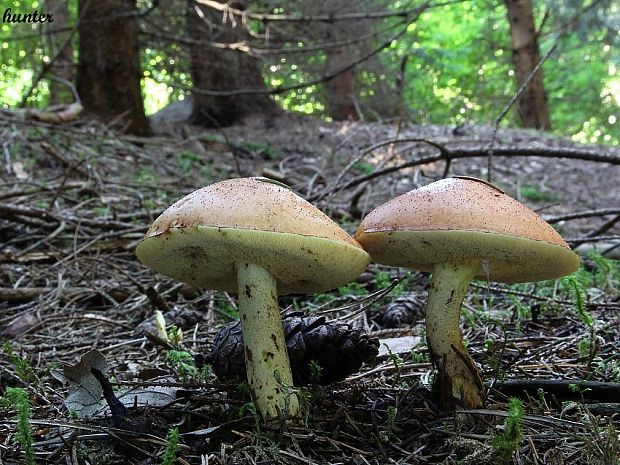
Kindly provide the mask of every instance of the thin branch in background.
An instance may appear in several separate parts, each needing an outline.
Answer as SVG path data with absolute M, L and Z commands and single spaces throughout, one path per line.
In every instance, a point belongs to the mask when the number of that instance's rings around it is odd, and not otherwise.
M 287 86 L 280 86 L 269 89 L 238 89 L 226 91 L 216 91 L 197 88 L 166 83 L 166 85 L 196 94 L 214 96 L 234 96 L 263 94 L 278 95 L 289 91 L 308 87 L 326 82 L 352 69 L 356 66 L 366 61 L 385 49 L 407 32 L 409 26 L 416 21 L 419 17 L 426 9 L 428 4 L 425 4 L 417 9 L 414 16 L 403 22 L 403 27 L 396 33 L 387 39 L 374 49 L 355 60 L 339 68 L 316 79 L 301 83 Z M 157 82 L 163 82 L 159 80 L 153 79 Z
M 254 47 L 246 41 L 229 43 L 194 39 L 175 34 L 170 34 L 161 31 L 160 27 L 151 21 L 145 20 L 144 22 L 159 32 L 141 30 L 140 34 L 146 36 L 187 45 L 199 45 L 218 49 L 233 50 L 259 57 L 260 56 L 290 54 L 302 54 L 331 49 L 335 49 L 360 43 L 366 40 L 378 37 L 392 29 L 400 23 L 393 23 L 383 28 L 348 39 L 334 42 L 327 42 L 310 45 L 305 45 L 302 47 L 276 47 L 260 48 Z M 276 40 L 272 37 L 269 42 L 273 42 Z
M 604 209 L 600 210 L 591 210 L 579 212 L 558 216 L 549 217 L 544 220 L 551 224 L 552 224 L 564 221 L 587 218 L 602 216 L 619 215 L 620 213 L 620 209 Z
M 598 240 L 602 240 L 600 235 L 606 232 L 613 228 L 620 220 L 620 213 L 613 218 L 604 223 L 603 225 L 595 229 L 590 232 L 582 239 L 578 239 L 573 241 L 572 246 L 576 247 L 595 238 Z
M 56 53 L 48 62 L 44 63 L 39 72 L 33 79 L 31 85 L 23 97 L 19 105 L 19 108 L 24 108 L 29 98 L 34 90 L 38 85 L 39 82 L 52 67 L 57 59 L 60 57 L 64 49 L 69 45 L 78 29 L 80 24 L 81 18 L 78 19 L 64 42 L 58 49 Z
M 318 201 L 324 199 L 337 192 L 351 186 L 350 183 L 346 183 L 342 186 L 338 185 L 346 173 L 347 173 L 359 162 L 366 156 L 370 154 L 379 148 L 393 145 L 397 143 L 410 142 L 425 143 L 434 147 L 440 151 L 440 157 L 443 158 L 447 151 L 445 147 L 430 140 L 419 138 L 405 138 L 401 139 L 398 139 L 383 141 L 366 148 L 353 159 L 347 165 L 338 175 L 335 180 L 320 193 L 308 199 L 312 201 Z M 374 178 L 373 174 L 380 172 L 390 169 L 391 168 L 386 168 L 383 170 L 376 170 L 369 174 L 370 179 Z M 354 185 L 360 184 L 359 182 Z
M 367 19 L 375 19 L 379 20 L 389 18 L 399 17 L 406 18 L 413 14 L 418 15 L 420 9 L 426 9 L 432 7 L 440 7 L 464 2 L 466 0 L 455 0 L 430 4 L 425 4 L 420 7 L 397 11 L 365 12 L 338 14 L 328 14 L 307 16 L 295 15 L 269 14 L 262 14 L 250 12 L 231 7 L 230 4 L 223 3 L 213 0 L 194 0 L 198 3 L 223 13 L 227 19 L 235 16 L 241 18 L 241 22 L 245 22 L 249 19 L 265 22 L 274 22 L 278 21 L 293 22 L 326 22 L 331 23 L 337 21 L 357 21 Z
M 421 156 L 400 164 L 376 170 L 368 174 L 359 176 L 339 185 L 338 182 L 342 179 L 342 175 L 322 192 L 314 196 L 310 196 L 307 200 L 314 201 L 320 200 L 336 192 L 350 188 L 371 180 L 406 168 L 439 161 L 483 156 L 485 148 L 479 147 L 472 147 L 451 149 L 431 140 L 416 138 L 398 140 L 395 142 L 422 142 L 437 148 L 440 153 Z M 568 148 L 560 148 L 550 147 L 546 148 L 532 147 L 508 147 L 494 150 L 496 156 L 516 157 L 517 156 L 577 159 L 598 162 L 609 163 L 613 165 L 620 165 L 620 156 L 604 154 L 589 149 L 579 150 Z M 392 141 L 388 140 L 378 143 L 367 149 L 355 158 L 354 162 L 358 161 L 373 150 L 382 146 L 389 145 Z M 348 171 L 353 165 L 348 164 L 344 171 Z
M 525 81 L 508 103 L 496 119 L 494 123 L 493 131 L 491 141 L 487 150 L 488 155 L 487 158 L 487 181 L 492 182 L 492 165 L 494 152 L 493 148 L 495 143 L 500 122 L 506 115 L 510 109 L 523 93 L 529 85 L 531 81 L 536 74 L 545 62 L 555 50 L 558 46 L 556 41 L 530 73 Z

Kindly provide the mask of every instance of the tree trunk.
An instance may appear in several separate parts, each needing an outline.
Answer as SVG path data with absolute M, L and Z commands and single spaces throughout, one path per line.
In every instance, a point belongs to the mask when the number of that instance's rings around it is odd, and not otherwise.
M 239 121 L 250 115 L 259 115 L 264 118 L 279 113 L 279 108 L 267 93 L 257 93 L 242 95 L 207 95 L 208 91 L 224 92 L 245 89 L 261 90 L 266 88 L 256 59 L 248 54 L 240 51 L 211 47 L 202 43 L 189 46 L 193 86 L 196 90 L 193 94 L 194 106 L 191 121 L 207 126 L 227 126 Z M 187 0 L 186 25 L 189 38 L 195 41 L 226 43 L 235 43 L 243 41 L 247 35 L 244 31 L 244 26 L 238 17 L 233 24 L 229 18 L 224 24 L 222 13 L 198 4 L 193 0 Z M 233 7 L 240 9 L 245 9 L 245 2 L 235 1 Z M 207 91 L 201 94 L 199 90 Z
M 353 68 L 340 73 L 332 79 L 326 82 L 325 87 L 329 115 L 335 120 L 359 120 L 359 115 L 355 103 L 355 73 Z M 340 47 L 333 49 L 327 49 L 327 73 L 330 74 L 342 68 L 348 64 L 350 60 L 350 55 L 346 47 Z
M 148 134 L 149 126 L 145 115 L 140 85 L 141 75 L 137 25 L 134 18 L 126 15 L 135 11 L 135 0 L 78 0 L 81 19 L 79 27 L 79 61 L 77 79 L 77 86 L 85 111 L 103 119 L 113 119 L 122 116 L 122 120 L 126 122 L 128 132 L 139 135 Z
M 48 76 L 52 76 L 61 78 L 69 82 L 73 82 L 73 48 L 70 41 L 62 49 L 48 72 Z M 54 23 L 43 23 L 44 30 L 67 28 L 69 25 L 69 17 L 68 2 L 63 0 L 46 0 L 44 11 L 53 15 Z M 70 103 L 74 101 L 74 98 L 70 88 L 66 85 L 56 80 L 50 80 L 50 104 Z M 66 41 L 71 32 L 67 31 L 54 34 L 48 36 L 48 55 L 55 56 Z
M 521 87 L 540 60 L 540 55 L 538 43 L 538 33 L 535 26 L 532 0 L 505 0 L 510 28 L 516 77 L 517 88 Z M 544 85 L 542 67 L 532 79 L 518 101 L 518 110 L 523 127 L 551 130 L 551 123 L 548 108 L 548 100 Z

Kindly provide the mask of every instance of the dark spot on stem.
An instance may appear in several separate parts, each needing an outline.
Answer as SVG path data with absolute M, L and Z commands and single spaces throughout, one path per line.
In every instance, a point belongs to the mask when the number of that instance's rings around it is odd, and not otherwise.
M 252 297 L 251 289 L 249 285 L 245 285 L 245 294 L 247 298 L 251 299 Z

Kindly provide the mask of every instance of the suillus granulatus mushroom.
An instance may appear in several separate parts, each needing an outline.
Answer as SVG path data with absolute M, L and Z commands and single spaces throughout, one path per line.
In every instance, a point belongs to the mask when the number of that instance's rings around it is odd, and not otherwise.
M 300 415 L 297 397 L 285 394 L 286 386 L 293 387 L 293 382 L 283 332 L 277 296 L 292 293 L 309 293 L 322 292 L 342 285 L 357 277 L 368 266 L 369 256 L 354 239 L 322 212 L 282 184 L 263 178 L 242 178 L 222 181 L 195 191 L 172 205 L 156 219 L 136 249 L 137 256 L 144 264 L 161 273 L 193 286 L 237 293 L 246 356 L 247 376 L 254 402 L 265 420 L 284 416 L 291 418 Z
M 580 260 L 555 230 L 533 211 L 507 195 L 494 185 L 475 178 L 455 177 L 438 181 L 397 197 L 378 207 L 365 217 L 355 235 L 356 240 L 371 254 L 372 260 L 379 263 L 425 271 L 432 273 L 426 312 L 427 341 L 432 360 L 437 372 L 434 386 L 441 408 L 452 408 L 457 404 L 467 408 L 480 407 L 484 400 L 484 387 L 476 365 L 463 343 L 460 327 L 460 309 L 467 289 L 472 279 L 509 283 L 538 281 L 557 278 L 571 273 L 579 267 Z

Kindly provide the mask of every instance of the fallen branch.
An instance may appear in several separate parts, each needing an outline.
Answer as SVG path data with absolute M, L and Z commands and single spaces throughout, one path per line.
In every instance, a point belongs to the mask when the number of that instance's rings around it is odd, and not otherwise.
M 83 107 L 80 103 L 76 102 L 68 105 L 61 105 L 57 108 L 53 108 L 45 110 L 32 109 L 26 110 L 26 117 L 30 118 L 37 121 L 54 124 L 58 124 L 73 121 L 79 118 L 83 111 Z
M 58 291 L 58 288 L 30 287 L 28 288 L 0 288 L 0 301 L 13 302 L 17 303 L 30 301 L 42 295 Z M 59 289 L 62 294 L 80 294 L 98 292 L 88 288 L 82 288 L 67 287 Z
M 50 213 L 46 210 L 35 208 L 26 207 L 18 205 L 0 204 L 0 212 L 10 214 L 16 216 L 20 216 L 32 218 L 39 218 L 47 222 L 58 223 L 65 222 L 75 224 L 80 224 L 84 226 L 116 230 L 128 230 L 128 232 L 145 228 L 145 226 L 105 218 L 97 219 L 82 217 L 82 218 L 70 215 L 64 215 L 60 217 Z
M 418 139 L 414 141 L 423 142 L 436 148 L 441 152 L 439 154 L 422 156 L 398 165 L 376 170 L 366 175 L 359 176 L 345 183 L 326 190 L 310 198 L 311 201 L 317 201 L 330 194 L 356 186 L 364 182 L 411 167 L 442 161 L 450 161 L 454 159 L 477 157 L 486 157 L 485 148 L 480 147 L 451 149 L 433 141 L 424 139 Z M 506 147 L 494 149 L 494 156 L 507 157 L 531 157 L 575 159 L 620 165 L 620 155 L 601 154 L 600 152 L 590 149 L 554 148 L 520 147 Z M 415 139 L 394 140 L 393 142 L 409 142 Z M 391 142 L 387 141 L 374 146 L 387 145 Z
M 571 247 L 577 247 L 582 244 L 586 242 L 599 241 L 611 239 L 612 240 L 619 240 L 620 236 L 600 236 L 605 233 L 614 227 L 620 220 L 620 213 L 611 219 L 606 222 L 601 226 L 590 231 L 584 238 L 580 238 L 572 241 Z
M 592 210 L 577 212 L 570 214 L 563 215 L 550 217 L 545 217 L 545 221 L 551 224 L 554 224 L 563 221 L 567 221 L 571 220 L 603 216 L 616 215 L 620 214 L 620 209 L 603 209 L 601 210 Z

